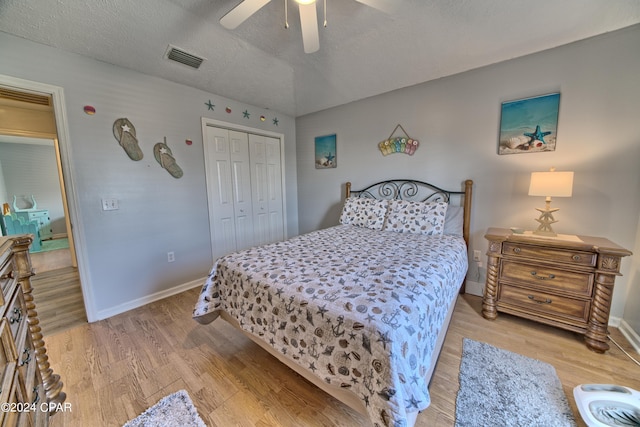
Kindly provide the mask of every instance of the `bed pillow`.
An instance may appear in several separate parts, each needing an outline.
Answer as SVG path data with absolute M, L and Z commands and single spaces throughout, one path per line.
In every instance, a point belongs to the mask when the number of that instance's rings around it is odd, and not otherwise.
M 340 218 L 340 224 L 346 224 L 378 230 L 382 230 L 384 223 L 389 201 L 366 198 L 346 198 Z
M 446 212 L 443 234 L 450 235 L 463 236 L 463 231 L 464 209 L 462 206 L 453 206 L 449 205 Z
M 443 233 L 446 214 L 448 204 L 443 202 L 418 202 L 399 200 L 392 200 L 389 205 L 389 209 L 385 226 L 385 230 L 403 233 L 419 234 L 441 236 Z

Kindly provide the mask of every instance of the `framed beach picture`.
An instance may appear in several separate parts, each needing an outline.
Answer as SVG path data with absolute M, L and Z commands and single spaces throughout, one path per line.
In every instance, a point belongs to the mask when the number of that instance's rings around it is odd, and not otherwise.
M 552 151 L 556 150 L 560 92 L 545 95 L 506 102 L 502 103 L 498 154 L 510 154 Z
M 321 136 L 315 138 L 315 169 L 337 168 L 336 134 Z

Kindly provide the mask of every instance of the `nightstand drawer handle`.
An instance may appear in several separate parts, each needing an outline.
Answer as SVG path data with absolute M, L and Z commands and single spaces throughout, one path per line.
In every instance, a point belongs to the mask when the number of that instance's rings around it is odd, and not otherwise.
M 575 253 L 572 257 L 572 260 L 577 261 L 579 261 L 581 258 L 581 256 L 576 254 Z
M 547 298 L 544 301 L 535 299 L 536 298 L 532 295 L 528 295 L 528 298 L 538 304 L 551 304 L 552 302 L 552 300 Z
M 542 276 L 538 275 L 536 271 L 531 271 L 531 275 L 536 277 L 537 279 L 542 280 L 550 280 L 555 278 L 556 277 L 554 274 L 550 274 L 547 276 Z
M 513 247 L 513 252 L 517 254 L 518 254 L 522 251 L 521 250 L 519 247 L 515 247 L 514 249 Z

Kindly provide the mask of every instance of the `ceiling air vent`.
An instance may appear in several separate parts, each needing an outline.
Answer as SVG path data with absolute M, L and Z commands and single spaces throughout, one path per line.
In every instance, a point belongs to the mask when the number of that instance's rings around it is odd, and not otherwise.
M 186 65 L 197 70 L 205 59 L 192 54 L 174 46 L 169 45 L 165 56 L 167 59 Z
M 51 100 L 50 96 L 25 92 L 17 91 L 11 89 L 0 87 L 0 98 L 9 100 L 29 103 L 44 106 L 51 106 Z

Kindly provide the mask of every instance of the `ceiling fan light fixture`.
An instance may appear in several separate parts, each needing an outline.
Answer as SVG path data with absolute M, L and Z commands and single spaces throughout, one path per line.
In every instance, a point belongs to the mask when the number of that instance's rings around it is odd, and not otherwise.
M 303 42 L 304 50 L 305 53 L 312 53 L 319 50 L 319 39 L 316 4 L 317 0 L 293 0 L 298 4 Z M 233 30 L 268 3 L 272 0 L 243 0 L 220 19 L 221 25 L 228 29 Z M 361 3 L 380 10 L 389 12 L 397 6 L 398 0 L 355 0 Z M 284 27 L 289 29 L 288 16 L 288 4 L 289 0 L 284 0 L 285 23 Z M 323 0 L 324 10 L 324 16 L 323 25 L 327 28 L 327 1 Z

